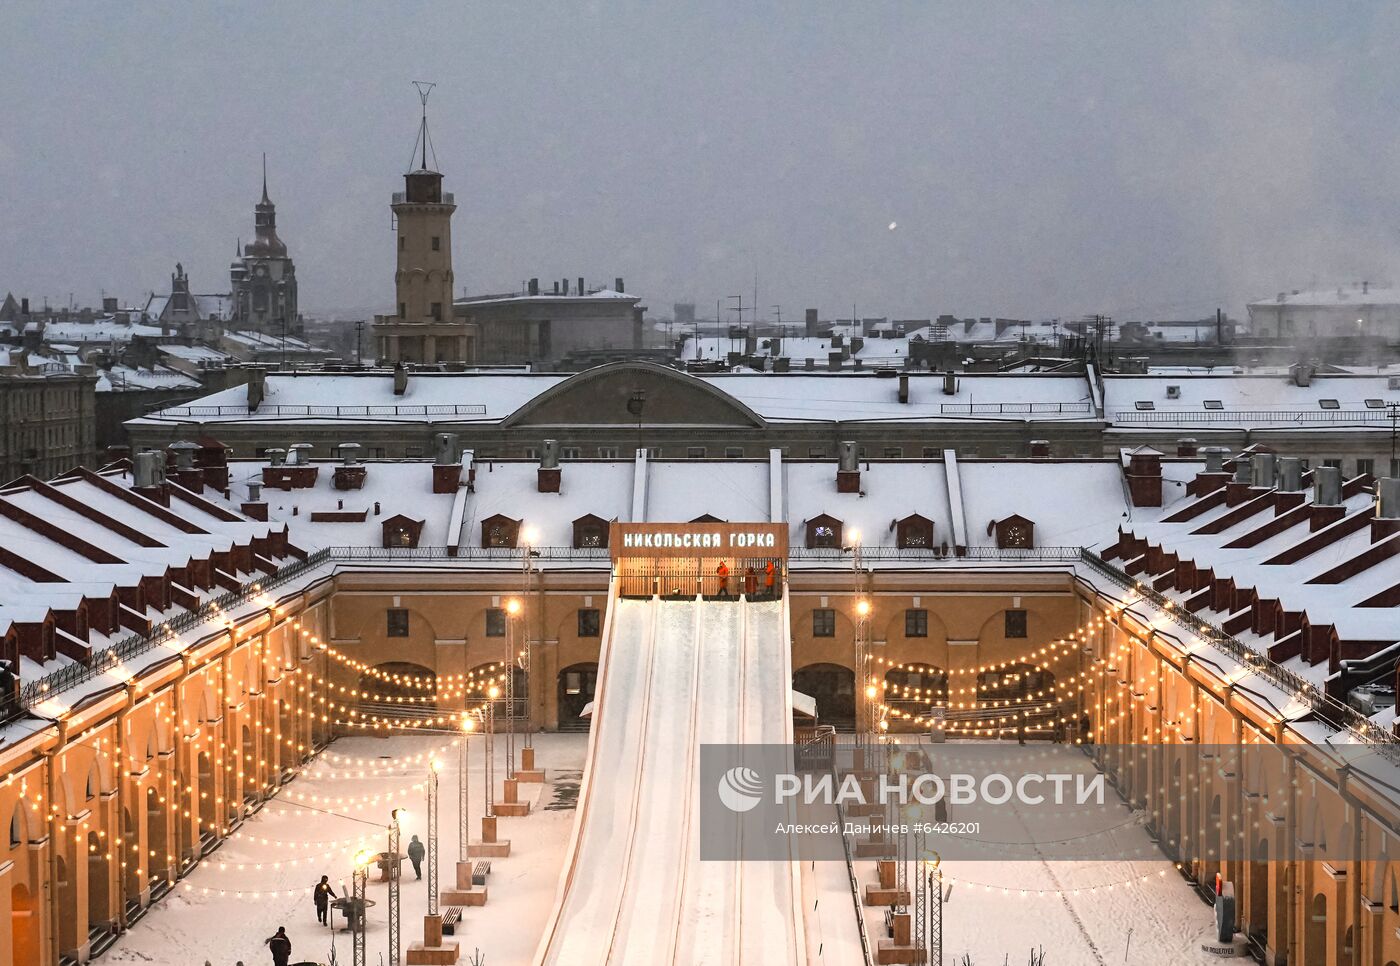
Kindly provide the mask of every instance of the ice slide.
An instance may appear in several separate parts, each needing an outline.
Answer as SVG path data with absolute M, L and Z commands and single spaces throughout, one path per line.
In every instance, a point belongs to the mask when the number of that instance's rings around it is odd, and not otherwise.
M 535 958 L 536 966 L 787 966 L 805 962 L 799 871 L 797 862 L 701 862 L 699 858 L 699 746 L 703 743 L 787 743 L 792 741 L 788 601 L 621 600 L 614 591 L 608 607 L 586 768 L 574 827 L 555 904 Z

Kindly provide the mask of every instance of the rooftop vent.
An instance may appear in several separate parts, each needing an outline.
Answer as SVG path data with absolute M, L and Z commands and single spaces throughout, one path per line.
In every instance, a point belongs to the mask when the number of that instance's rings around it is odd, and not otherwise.
M 860 472 L 858 466 L 859 451 L 855 441 L 841 441 L 838 448 L 839 456 L 839 463 L 837 475 L 837 491 L 843 493 L 858 493 L 860 489 Z
M 545 439 L 542 444 L 540 464 L 537 475 L 537 491 L 544 493 L 560 493 L 562 472 L 559 466 L 559 445 L 557 440 L 551 439 Z
M 1248 484 L 1252 482 L 1252 474 L 1251 463 L 1247 457 L 1242 456 L 1235 461 L 1233 482 L 1238 483 Z
M 1166 398 L 1175 400 L 1180 398 L 1181 394 L 1181 390 L 1179 385 L 1168 385 L 1166 388 Z
M 348 466 L 352 466 L 359 462 L 359 453 L 361 449 L 361 444 L 355 442 L 341 443 L 339 449 L 343 465 Z
M 310 464 L 311 460 L 311 452 L 313 448 L 309 442 L 301 442 L 292 445 L 289 449 L 288 460 L 288 465 L 305 466 Z
M 951 370 L 944 373 L 942 390 L 945 395 L 955 395 L 957 391 L 957 381 L 956 374 Z
M 1205 473 L 1220 473 L 1224 471 L 1224 462 L 1229 453 L 1229 449 L 1224 447 L 1212 446 L 1203 448 L 1201 452 L 1205 461 Z
M 1342 502 L 1342 485 L 1341 472 L 1339 468 L 1325 466 L 1314 469 L 1313 476 L 1315 487 L 1315 504 L 1322 506 L 1339 506 Z
M 440 465 L 449 465 L 461 463 L 461 454 L 459 438 L 457 434 L 449 433 L 439 433 L 434 435 L 434 442 L 435 464 Z
M 282 448 L 270 448 L 264 451 L 270 466 L 277 467 L 284 465 L 286 454 L 286 450 Z
M 1279 489 L 1288 492 L 1297 492 L 1302 490 L 1302 461 L 1295 457 L 1282 457 L 1279 461 Z
M 134 463 L 133 474 L 134 486 L 141 489 L 156 487 L 165 482 L 165 472 L 166 458 L 163 452 L 147 450 L 137 454 Z
M 167 449 L 175 454 L 177 469 L 186 470 L 194 468 L 194 455 L 201 448 L 196 444 L 187 440 L 182 440 L 171 444 Z
M 1377 514 L 1379 518 L 1391 520 L 1400 519 L 1400 478 L 1382 478 L 1377 485 Z
M 1253 486 L 1261 488 L 1270 488 L 1274 487 L 1275 467 L 1275 454 L 1259 452 L 1252 455 L 1251 460 L 1252 477 L 1251 481 Z

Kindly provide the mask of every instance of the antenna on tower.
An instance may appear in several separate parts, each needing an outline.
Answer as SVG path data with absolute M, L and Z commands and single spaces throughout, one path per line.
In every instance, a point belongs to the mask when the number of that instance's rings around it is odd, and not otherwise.
M 432 89 L 437 85 L 433 82 L 413 81 L 413 84 L 417 90 L 422 108 L 420 127 L 418 137 L 415 141 L 415 155 L 418 154 L 419 141 L 422 145 L 421 152 L 421 169 L 428 170 L 428 154 L 431 149 L 428 128 L 426 105 Z M 437 162 L 434 149 L 433 154 L 434 166 Z

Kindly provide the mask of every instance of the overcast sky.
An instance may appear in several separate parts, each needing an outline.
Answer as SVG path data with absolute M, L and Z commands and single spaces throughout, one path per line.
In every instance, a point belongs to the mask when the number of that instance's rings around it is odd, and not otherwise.
M 429 116 L 439 165 L 458 204 L 452 235 L 458 291 L 511 291 L 526 277 L 624 278 L 660 316 L 682 299 L 713 315 L 715 299 L 742 292 L 747 307 L 758 270 L 760 313 L 860 315 L 1070 317 L 1103 310 L 1120 318 L 1195 317 L 1288 289 L 1360 280 L 1400 281 L 1400 56 L 1400 5 L 1376 4 L 775 2 L 509 2 L 432 4 L 3 4 L 0 35 L 6 37 L 0 114 L 0 292 L 92 304 L 103 290 L 134 303 L 167 289 L 175 261 L 183 261 L 197 292 L 225 291 L 237 237 L 250 237 L 263 150 L 281 235 L 297 263 L 303 312 L 389 311 L 393 301 L 393 242 L 387 204 L 409 162 L 419 108 L 410 80 L 436 80 Z

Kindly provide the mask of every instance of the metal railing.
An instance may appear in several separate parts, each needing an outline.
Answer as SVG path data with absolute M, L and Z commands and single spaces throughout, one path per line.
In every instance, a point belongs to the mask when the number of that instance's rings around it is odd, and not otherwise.
M 967 547 L 960 551 L 954 549 L 862 546 L 859 553 L 864 561 L 886 560 L 934 562 L 938 561 L 991 560 L 997 561 L 1018 560 L 1047 560 L 1072 562 L 1080 560 L 1080 547 L 1062 547 L 1052 546 L 1023 548 Z M 793 548 L 788 552 L 791 560 L 850 560 L 850 553 L 838 548 Z
M 378 405 L 304 405 L 263 403 L 251 411 L 246 404 L 232 405 L 173 406 L 154 411 L 151 416 L 192 417 L 241 416 L 260 417 L 306 416 L 311 417 L 357 417 L 373 418 L 407 416 L 485 416 L 488 410 L 484 404 L 400 404 Z
M 945 403 L 940 405 L 940 412 L 945 415 L 1004 415 L 1051 414 L 1076 415 L 1093 414 L 1092 405 L 1088 402 L 1011 402 L 989 403 Z
M 1081 551 L 1081 558 L 1090 569 L 1151 602 L 1174 622 L 1305 704 L 1321 720 L 1340 731 L 1345 731 L 1362 741 L 1375 744 L 1390 760 L 1400 762 L 1400 738 L 1389 731 L 1376 725 L 1360 712 L 1331 696 L 1308 680 L 1249 647 L 1214 624 L 1189 612 L 1179 603 L 1106 562 L 1102 557 L 1086 548 Z
M 1388 409 L 1336 410 L 1201 410 L 1166 409 L 1162 410 L 1118 410 L 1113 415 L 1114 423 L 1139 424 L 1187 424 L 1191 425 L 1214 424 L 1265 423 L 1320 424 L 1387 423 L 1393 418 Z
M 409 560 L 514 561 L 519 563 L 528 548 L 534 559 L 602 562 L 610 562 L 610 553 L 607 547 L 541 547 L 523 548 L 501 547 L 468 547 L 442 546 L 389 548 L 357 546 L 336 546 L 328 549 L 337 561 L 353 562 L 364 560 Z
M 312 553 L 304 559 L 280 568 L 274 574 L 244 583 L 238 590 L 230 591 L 154 626 L 149 633 L 133 633 L 115 644 L 93 654 L 86 663 L 76 663 L 27 682 L 21 686 L 17 703 L 20 709 L 27 710 L 61 692 L 92 680 L 121 666 L 124 662 L 154 649 L 184 631 L 210 619 L 219 611 L 226 611 L 247 601 L 318 566 L 330 557 L 330 550 L 323 549 Z
M 960 552 L 933 548 L 863 547 L 860 554 L 864 560 L 890 560 L 907 562 L 1014 561 L 1021 560 L 1075 562 L 1080 559 L 1081 548 L 1048 546 L 1028 548 L 969 547 Z M 523 548 L 495 548 L 442 546 L 391 548 L 359 546 L 337 546 L 328 549 L 337 561 L 409 560 L 520 561 Z M 610 552 L 606 547 L 542 547 L 529 548 L 535 559 L 570 561 L 610 562 Z M 789 560 L 849 562 L 849 553 L 839 548 L 799 548 L 789 549 Z

